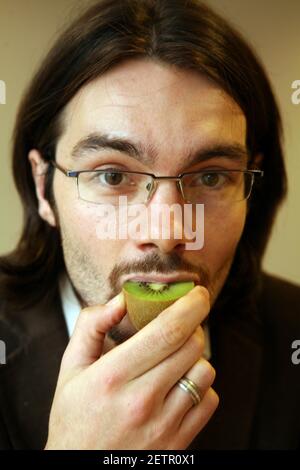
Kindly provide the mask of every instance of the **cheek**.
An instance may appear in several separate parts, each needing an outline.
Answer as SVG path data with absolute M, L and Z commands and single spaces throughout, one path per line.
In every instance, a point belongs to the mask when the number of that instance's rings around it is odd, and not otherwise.
M 219 269 L 223 264 L 227 264 L 233 257 L 237 246 L 243 232 L 246 218 L 246 203 L 238 205 L 227 213 L 219 213 L 205 217 L 205 234 L 203 252 L 203 256 L 208 266 L 214 271 Z
M 92 264 L 99 265 L 99 259 L 104 268 L 104 265 L 113 264 L 118 257 L 125 240 L 120 240 L 104 239 L 102 235 L 104 225 L 108 227 L 112 224 L 109 216 L 101 217 L 99 207 L 85 202 L 78 199 L 70 201 L 66 196 L 61 203 L 58 201 L 59 214 L 62 238 L 65 244 L 73 247 L 73 252 L 78 251 L 83 254 L 89 259 Z

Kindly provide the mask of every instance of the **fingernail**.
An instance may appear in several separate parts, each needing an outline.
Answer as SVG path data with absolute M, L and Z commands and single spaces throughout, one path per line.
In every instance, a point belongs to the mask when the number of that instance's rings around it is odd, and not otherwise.
M 204 286 L 198 285 L 194 287 L 190 292 L 190 293 L 195 292 L 195 290 L 199 291 L 199 289 L 202 294 L 203 295 L 208 299 L 206 300 L 210 300 L 210 297 L 208 289 L 207 290 Z
M 123 303 L 123 295 L 121 291 L 120 293 L 111 299 L 105 304 L 108 306 L 116 306 Z

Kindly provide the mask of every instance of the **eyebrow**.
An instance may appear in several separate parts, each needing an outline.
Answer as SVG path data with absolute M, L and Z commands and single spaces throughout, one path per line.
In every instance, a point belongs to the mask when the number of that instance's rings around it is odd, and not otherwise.
M 139 142 L 134 142 L 123 138 L 110 136 L 106 134 L 97 134 L 89 135 L 78 142 L 73 149 L 71 155 L 77 160 L 85 159 L 92 153 L 107 150 L 113 150 L 122 153 L 147 165 L 154 165 L 158 158 L 158 151 L 151 145 L 145 145 Z M 242 144 L 234 143 L 221 143 L 211 144 L 205 148 L 200 149 L 196 151 L 190 152 L 184 162 L 188 166 L 208 160 L 216 157 L 225 158 L 238 162 L 243 163 L 247 162 L 249 158 L 249 154 L 247 150 Z

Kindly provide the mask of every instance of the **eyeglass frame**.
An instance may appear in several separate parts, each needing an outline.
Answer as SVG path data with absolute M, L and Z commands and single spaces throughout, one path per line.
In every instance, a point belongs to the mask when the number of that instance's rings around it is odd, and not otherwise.
M 143 175 L 151 177 L 152 181 L 152 185 L 150 190 L 148 193 L 147 201 L 142 202 L 146 204 L 150 201 L 158 186 L 156 182 L 160 180 L 167 181 L 176 181 L 177 185 L 177 188 L 179 188 L 181 195 L 185 203 L 192 203 L 185 197 L 182 182 L 182 178 L 187 175 L 197 174 L 202 173 L 212 173 L 237 172 L 246 174 L 251 174 L 252 177 L 251 184 L 248 196 L 240 201 L 235 202 L 240 202 L 249 199 L 252 192 L 254 181 L 256 176 L 260 176 L 262 178 L 264 175 L 264 171 L 257 169 L 248 169 L 244 170 L 234 169 L 228 169 L 224 170 L 212 169 L 208 171 L 200 170 L 192 172 L 188 172 L 182 173 L 177 176 L 157 176 L 151 173 L 145 172 L 123 170 L 115 169 L 114 173 L 137 174 Z M 95 204 L 101 204 L 100 202 L 98 203 L 92 201 L 88 201 L 80 197 L 78 178 L 81 173 L 99 172 L 99 174 L 107 172 L 111 169 L 109 168 L 101 170 L 69 170 L 63 167 L 54 160 L 50 160 L 49 163 L 55 168 L 62 172 L 65 176 L 77 179 L 77 187 L 79 198 L 87 202 L 91 202 Z

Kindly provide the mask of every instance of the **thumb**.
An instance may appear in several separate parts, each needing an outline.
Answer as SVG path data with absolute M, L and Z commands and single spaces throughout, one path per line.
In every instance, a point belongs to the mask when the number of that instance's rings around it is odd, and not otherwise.
M 96 306 L 84 308 L 81 312 L 76 323 L 75 329 L 68 346 L 64 354 L 61 366 L 61 372 L 66 372 L 70 373 L 73 370 L 84 369 L 96 361 L 102 354 L 105 336 L 110 329 L 121 321 L 126 312 L 124 296 L 122 292 L 112 299 L 105 305 Z

